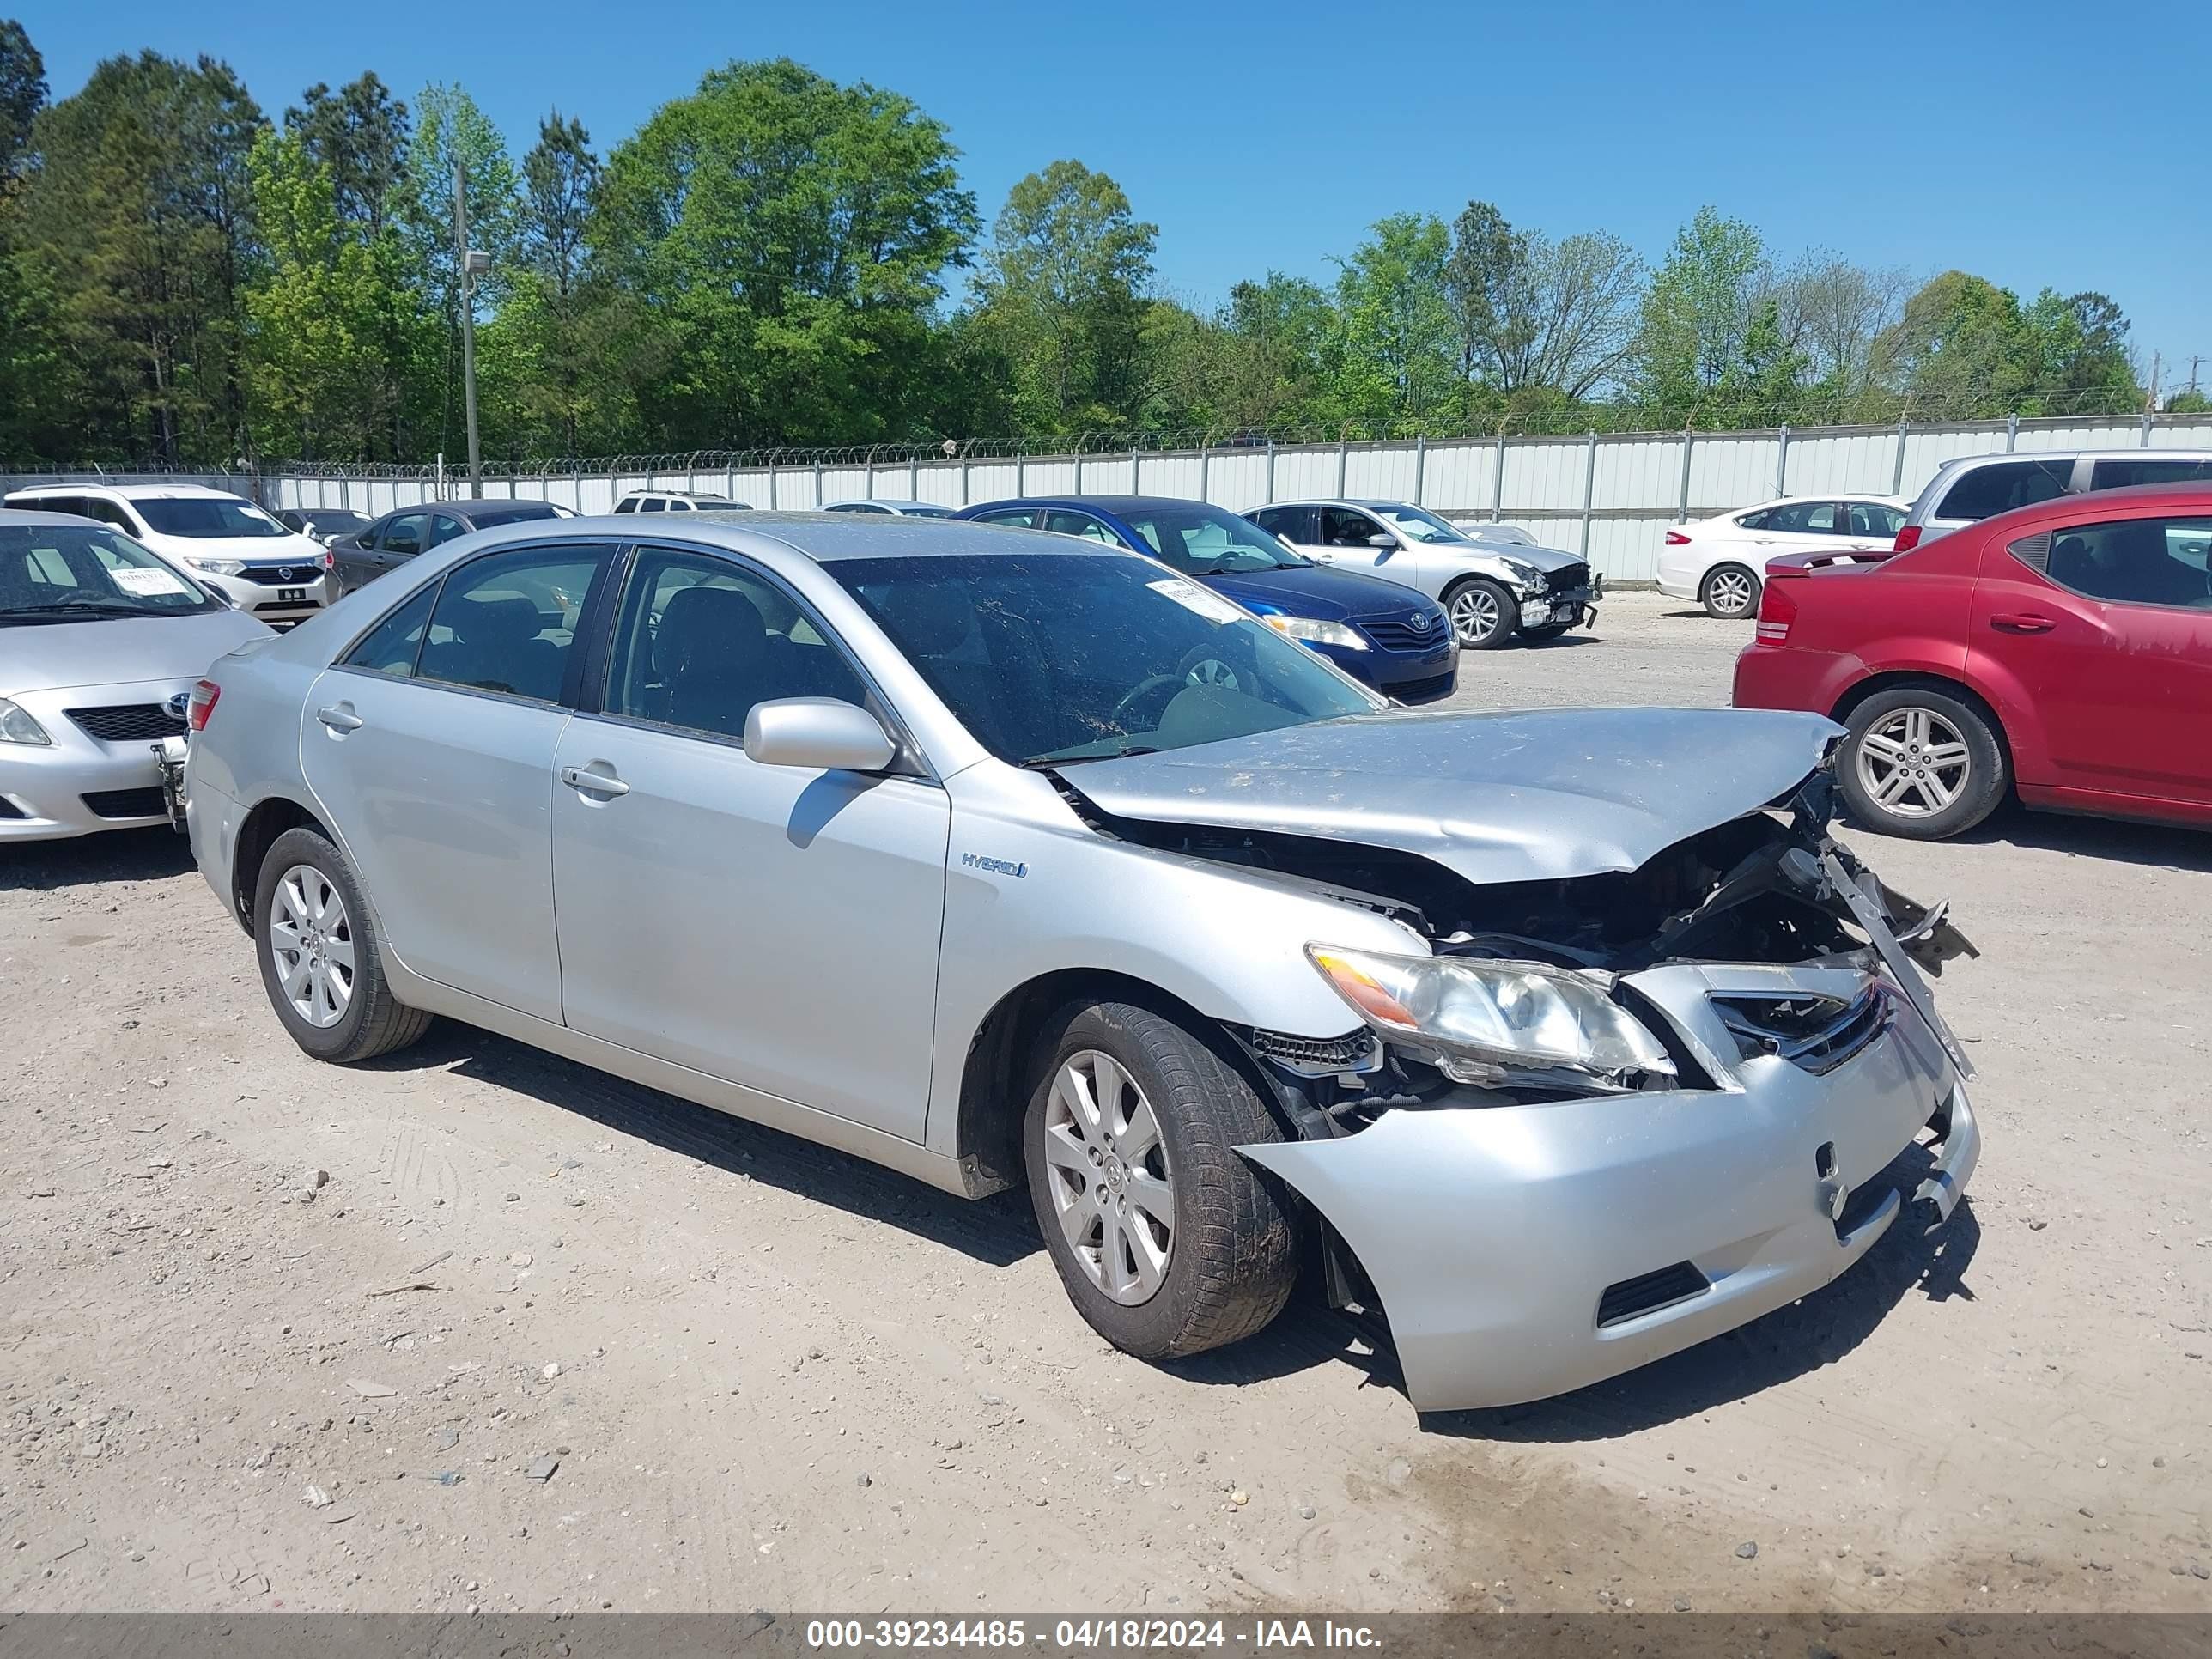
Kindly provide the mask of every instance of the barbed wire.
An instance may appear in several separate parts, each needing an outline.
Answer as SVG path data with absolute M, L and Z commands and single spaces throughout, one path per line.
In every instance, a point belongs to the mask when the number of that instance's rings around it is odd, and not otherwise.
M 539 456 L 486 465 L 494 477 L 647 478 L 773 470 L 884 470 L 934 465 L 1018 460 L 1042 464 L 1128 453 L 1166 455 L 1345 448 L 1412 443 L 1450 445 L 1516 439 L 1583 441 L 1591 435 L 1674 439 L 1684 434 L 1752 436 L 1787 428 L 1807 437 L 1911 428 L 2001 431 L 2063 425 L 2102 428 L 2205 422 L 2203 414 L 2153 412 L 2114 392 L 2056 389 L 2021 397 L 2026 414 L 1960 416 L 1945 406 L 1989 407 L 1966 397 L 1939 401 L 1865 393 L 1829 400 L 1829 421 L 1807 420 L 1822 410 L 1805 397 L 1767 399 L 1707 398 L 1675 412 L 1632 403 L 1584 404 L 1542 410 L 1479 413 L 1460 421 L 1398 420 L 1265 425 L 1216 424 L 1182 428 L 1096 428 L 1066 434 L 935 438 L 825 447 L 777 445 L 579 457 Z M 465 477 L 466 468 L 454 464 L 307 459 L 221 466 L 164 465 L 158 462 L 0 463 L 0 472 L 13 477 L 248 477 L 284 476 L 404 480 Z

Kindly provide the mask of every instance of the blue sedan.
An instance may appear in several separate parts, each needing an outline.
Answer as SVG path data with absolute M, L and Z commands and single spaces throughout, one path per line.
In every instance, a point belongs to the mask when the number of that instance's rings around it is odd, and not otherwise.
M 1301 641 L 1355 678 L 1403 703 L 1447 697 L 1455 688 L 1457 649 L 1445 613 L 1434 601 L 1395 582 L 1322 566 L 1297 553 L 1248 520 L 1206 503 L 1160 497 L 1089 495 L 1002 501 L 966 507 L 955 516 L 973 521 L 1035 528 L 1094 539 L 1150 556 L 1254 611 L 1284 635 Z

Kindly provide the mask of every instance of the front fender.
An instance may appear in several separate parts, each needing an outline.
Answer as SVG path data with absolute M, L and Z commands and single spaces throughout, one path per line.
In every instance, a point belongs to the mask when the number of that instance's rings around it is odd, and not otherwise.
M 1154 987 L 1213 1019 L 1320 1038 L 1345 1035 L 1359 1021 L 1305 958 L 1305 945 L 1316 941 L 1396 953 L 1427 948 L 1413 929 L 1363 906 L 1304 884 L 1116 839 L 1085 825 L 1044 776 L 990 763 L 950 780 L 953 811 L 939 978 L 931 1100 L 924 1139 L 932 1150 L 957 1157 L 961 1079 L 972 1042 L 991 1012 L 1010 994 L 1047 975 L 1085 970 L 1117 975 Z

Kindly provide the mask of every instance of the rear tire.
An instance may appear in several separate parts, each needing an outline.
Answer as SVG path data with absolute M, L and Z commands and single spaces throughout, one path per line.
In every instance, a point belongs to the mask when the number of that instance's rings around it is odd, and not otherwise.
M 1963 698 L 1927 686 L 1905 685 L 1875 693 L 1851 711 L 1836 764 L 1838 784 L 1852 818 L 1866 828 L 1910 839 L 1940 840 L 1961 833 L 1984 821 L 2005 797 L 2010 784 L 2008 757 L 1989 716 Z
M 1462 650 L 1495 650 L 1511 640 L 1518 629 L 1518 602 L 1502 584 L 1484 577 L 1468 577 L 1454 585 L 1444 595 L 1444 607 Z
M 1253 1335 L 1275 1318 L 1297 1279 L 1297 1235 L 1288 1200 L 1232 1149 L 1281 1137 L 1261 1098 L 1219 1051 L 1168 1018 L 1128 1003 L 1072 1005 L 1038 1052 L 1036 1082 L 1023 1127 L 1024 1159 L 1034 1208 L 1050 1256 L 1079 1314 L 1115 1347 L 1149 1361 L 1192 1355 Z
M 1740 620 L 1757 612 L 1762 591 L 1761 579 L 1747 566 L 1733 562 L 1717 565 L 1701 580 L 1698 599 L 1709 616 L 1723 620 Z
M 310 1056 L 337 1064 L 351 1064 L 398 1050 L 421 1039 L 434 1016 L 400 1003 L 391 991 L 382 968 L 380 942 L 358 879 L 340 849 L 314 829 L 295 828 L 278 836 L 264 855 L 257 878 L 252 916 L 256 953 L 265 992 L 289 1036 Z

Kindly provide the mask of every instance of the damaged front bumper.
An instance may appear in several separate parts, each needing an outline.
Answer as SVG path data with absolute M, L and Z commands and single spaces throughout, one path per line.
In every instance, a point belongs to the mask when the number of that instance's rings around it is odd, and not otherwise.
M 1832 968 L 1679 963 L 1626 976 L 1721 1082 L 1720 1088 L 1650 1091 L 1521 1104 L 1445 1099 L 1382 1114 L 1358 1133 L 1237 1149 L 1299 1192 L 1342 1237 L 1380 1296 L 1413 1405 L 1423 1411 L 1491 1407 L 1541 1399 L 1605 1379 L 1735 1328 L 1822 1287 L 1857 1261 L 1910 1206 L 1947 1219 L 1974 1170 L 1979 1136 L 1962 1076 L 1934 1027 L 1886 977 Z M 1849 981 L 1854 1000 L 1874 1000 L 1844 1054 L 1796 1060 L 1769 1053 L 1746 1059 L 1723 1015 L 1730 1000 L 1795 993 L 1835 994 Z

